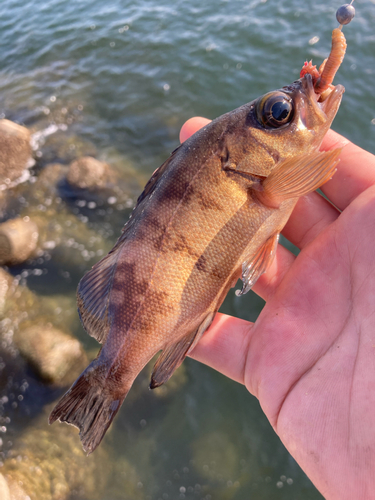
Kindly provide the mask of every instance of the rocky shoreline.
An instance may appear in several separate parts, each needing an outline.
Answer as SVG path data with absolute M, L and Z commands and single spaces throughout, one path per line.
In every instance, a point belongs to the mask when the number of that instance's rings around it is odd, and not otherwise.
M 68 156 L 65 163 L 53 161 L 39 167 L 37 154 L 33 159 L 33 135 L 27 128 L 3 118 L 0 122 L 0 385 L 5 389 L 0 391 L 0 499 L 5 500 L 67 500 L 73 498 L 100 498 L 114 467 L 102 467 L 108 460 L 108 449 L 103 445 L 93 458 L 87 459 L 82 451 L 76 431 L 68 426 L 48 426 L 47 422 L 52 403 L 75 379 L 88 363 L 88 356 L 80 339 L 81 331 L 76 310 L 74 289 L 80 276 L 111 248 L 115 239 L 109 228 L 102 233 L 90 227 L 90 213 L 96 212 L 105 217 L 115 211 L 130 210 L 134 202 L 134 185 L 140 192 L 143 182 L 135 172 L 125 181 L 111 165 L 87 154 Z M 121 460 L 121 469 L 130 480 L 125 483 L 133 500 L 145 498 L 137 486 L 136 471 L 127 461 Z M 52 160 L 61 160 L 61 151 L 65 147 L 63 140 L 54 138 L 45 145 Z M 40 280 L 45 284 L 49 278 L 51 294 L 41 294 L 29 288 L 28 283 L 32 281 L 37 291 Z M 32 416 L 30 424 L 21 427 L 16 423 L 28 415 Z M 81 145 L 72 149 L 77 152 L 83 151 L 85 147 Z M 55 142 L 56 155 L 51 146 Z

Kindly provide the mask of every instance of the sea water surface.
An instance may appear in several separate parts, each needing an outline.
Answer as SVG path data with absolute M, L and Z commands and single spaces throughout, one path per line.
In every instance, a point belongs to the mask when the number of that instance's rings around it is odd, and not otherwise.
M 113 0 L 105 2 L 97 0 L 4 0 L 0 5 L 0 116 L 25 125 L 35 133 L 35 166 L 31 173 L 34 180 L 50 162 L 68 163 L 83 151 L 115 165 L 124 180 L 132 187 L 126 204 L 118 205 L 113 201 L 103 208 L 70 195 L 69 208 L 80 220 L 110 243 L 114 243 L 133 206 L 144 182 L 178 144 L 179 129 L 186 119 L 198 115 L 214 118 L 271 90 L 279 88 L 298 78 L 300 68 L 306 59 L 320 64 L 329 52 L 331 31 L 336 26 L 335 11 L 340 5 L 339 1 L 260 0 L 190 0 Z M 167 385 L 164 393 L 154 394 L 147 390 L 147 374 L 136 383 L 133 396 L 126 400 L 103 444 L 108 454 L 102 466 L 108 472 L 107 479 L 90 500 L 163 499 L 247 500 L 252 499 L 317 499 L 322 498 L 274 433 L 257 402 L 244 388 L 201 364 L 188 359 Z M 375 64 L 375 2 L 358 0 L 354 3 L 358 14 L 345 31 L 348 44 L 347 54 L 334 82 L 345 85 L 346 92 L 332 128 L 375 154 L 375 105 L 374 92 Z M 69 312 L 71 330 L 92 353 L 99 346 L 82 331 L 75 311 L 75 288 L 84 271 L 94 264 L 95 259 L 88 260 L 84 268 L 66 260 L 55 261 L 53 253 L 43 260 L 8 270 L 40 297 L 67 298 L 71 306 Z M 61 390 L 45 390 L 40 386 L 37 391 L 22 399 L 16 412 L 0 406 L 2 421 L 0 447 L 0 462 L 6 463 L 7 455 L 20 438 L 41 431 L 34 426 L 43 407 L 60 396 Z M 251 293 L 237 299 L 231 291 L 222 308 L 223 312 L 254 321 L 262 307 L 262 301 Z M 7 387 L 0 387 L 2 397 L 10 398 L 13 376 L 6 364 L 0 364 Z M 86 498 L 84 494 L 73 487 L 64 499 Z M 17 216 L 16 204 L 2 219 Z M 30 370 L 25 379 L 31 386 L 34 375 Z

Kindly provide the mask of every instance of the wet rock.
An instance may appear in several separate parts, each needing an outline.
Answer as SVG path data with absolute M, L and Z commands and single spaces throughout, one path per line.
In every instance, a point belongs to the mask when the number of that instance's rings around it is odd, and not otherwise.
M 95 158 L 87 156 L 79 159 L 70 164 L 67 179 L 71 186 L 80 189 L 95 189 L 103 187 L 115 181 L 115 175 L 108 164 L 95 159 Z
M 13 339 L 22 356 L 26 358 L 40 377 L 44 382 L 62 385 L 66 385 L 72 383 L 88 363 L 86 355 L 79 341 L 70 335 L 55 328 L 50 324 L 36 324 L 26 328 L 17 330 L 14 334 Z
M 9 220 L 1 224 L 0 225 L 0 266 L 5 264 L 12 265 L 22 263 L 32 256 L 36 250 L 38 237 L 38 226 L 27 216 Z
M 11 500 L 9 488 L 7 483 L 3 475 L 0 472 L 0 496 L 1 500 Z
M 28 167 L 31 156 L 30 133 L 26 128 L 3 118 L 0 122 L 0 179 L 8 179 L 8 182 L 13 181 L 19 178 L 24 170 Z

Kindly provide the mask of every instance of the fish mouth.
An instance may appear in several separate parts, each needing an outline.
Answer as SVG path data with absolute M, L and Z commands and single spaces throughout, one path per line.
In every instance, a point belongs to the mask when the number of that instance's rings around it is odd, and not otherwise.
M 336 114 L 340 105 L 343 93 L 345 92 L 344 86 L 339 84 L 330 88 L 329 91 L 325 91 L 323 100 L 321 100 L 321 95 L 315 93 L 315 92 L 311 75 L 307 74 L 301 79 L 305 91 L 317 114 L 319 115 L 323 112 L 325 116 L 325 120 L 332 121 Z
M 322 102 L 317 99 L 317 103 L 325 114 L 329 120 L 332 116 L 332 120 L 337 112 L 341 102 L 342 96 L 345 91 L 344 85 L 337 84 L 336 86 L 333 86 L 328 95 L 327 94 Z M 320 97 L 317 94 L 314 95 L 318 98 Z

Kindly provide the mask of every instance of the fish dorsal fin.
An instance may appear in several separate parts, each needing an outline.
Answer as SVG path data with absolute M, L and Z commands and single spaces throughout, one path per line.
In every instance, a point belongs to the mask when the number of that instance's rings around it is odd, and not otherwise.
M 78 309 L 82 323 L 87 333 L 101 343 L 105 342 L 110 328 L 110 319 L 108 316 L 108 309 L 114 274 L 116 270 L 118 258 L 120 252 L 123 244 L 137 220 L 137 215 L 141 212 L 165 171 L 179 148 L 177 148 L 171 155 L 154 173 L 146 185 L 144 190 L 137 200 L 137 203 L 129 219 L 125 225 L 120 236 L 112 250 L 88 272 L 85 275 L 81 280 L 78 287 L 77 294 Z
M 156 169 L 151 177 L 147 183 L 143 191 L 137 200 L 137 204 L 134 210 L 136 210 L 138 205 L 147 197 L 153 192 L 163 174 L 167 169 L 169 165 L 174 158 L 177 152 L 181 147 L 181 145 L 171 152 L 169 157 L 160 167 Z
M 186 356 L 195 346 L 203 334 L 211 324 L 214 318 L 215 313 L 210 312 L 205 318 L 198 328 L 184 337 L 182 339 L 166 348 L 159 357 L 154 367 L 151 378 L 150 388 L 153 389 L 162 385 L 170 378 L 173 373 L 181 364 Z
M 247 293 L 252 287 L 258 279 L 271 265 L 275 257 L 279 238 L 279 232 L 266 240 L 264 244 L 259 248 L 257 252 L 245 261 L 242 266 L 242 274 L 241 278 L 243 282 L 243 286 L 241 290 L 236 290 L 236 295 L 239 296 Z
M 327 152 L 318 152 L 318 151 L 284 160 L 281 164 L 276 167 L 266 179 L 262 183 L 263 190 L 258 193 L 259 199 L 266 205 L 277 209 L 284 200 L 303 196 L 317 189 L 331 178 L 335 172 L 338 161 L 342 148 Z
M 119 249 L 119 246 L 99 262 L 88 272 L 84 275 L 79 284 L 77 291 L 77 299 L 78 309 L 81 321 L 87 333 L 101 343 L 105 342 L 110 326 L 110 319 L 108 316 L 108 308 L 114 273 L 116 269 Z

